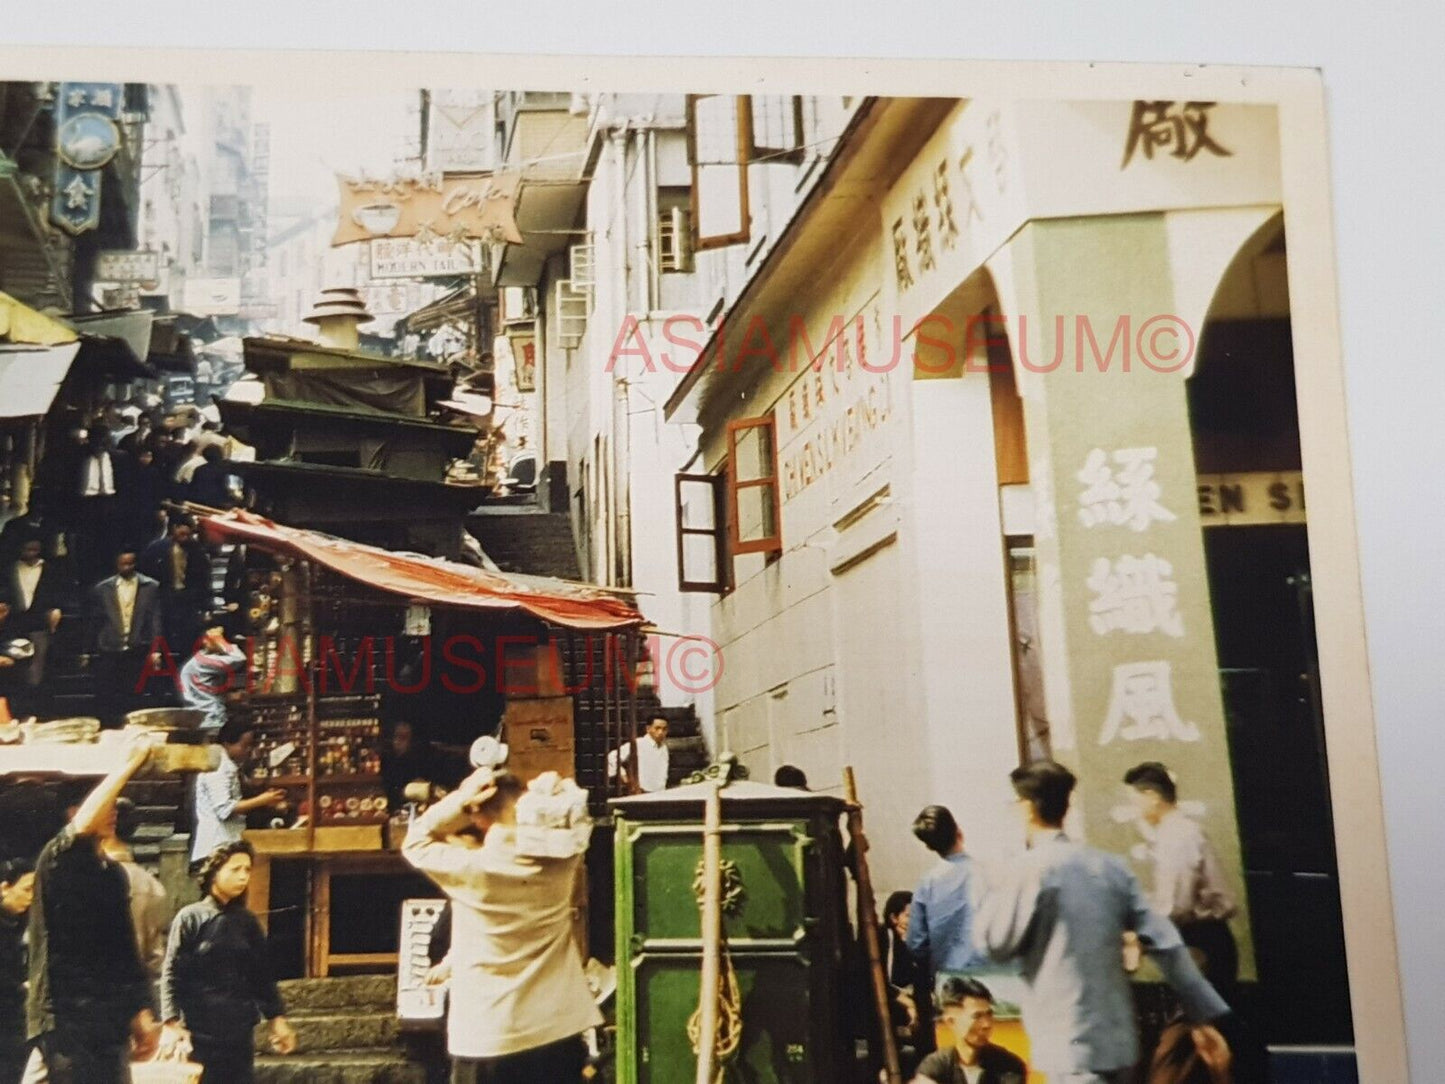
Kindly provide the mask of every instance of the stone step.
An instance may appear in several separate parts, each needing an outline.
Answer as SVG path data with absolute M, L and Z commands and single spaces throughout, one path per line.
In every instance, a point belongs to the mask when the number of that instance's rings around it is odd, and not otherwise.
M 400 1027 L 394 1012 L 319 1013 L 308 1011 L 290 1012 L 288 1004 L 288 1019 L 297 1034 L 299 1055 L 331 1051 L 348 1051 L 390 1049 L 397 1046 L 400 1036 Z M 256 1049 L 259 1054 L 269 1051 L 267 1027 L 261 1024 L 256 1033 Z
M 184 782 L 174 777 L 131 781 L 122 792 L 142 809 L 159 806 L 178 807 L 184 799 Z
M 296 1054 L 288 1056 L 264 1055 L 256 1059 L 255 1084 L 426 1084 L 427 1076 L 425 1065 L 407 1061 L 402 1054 L 383 1051 L 363 1051 L 344 1054 L 331 1053 L 311 1056 Z
M 283 1001 L 289 1012 L 313 1011 L 318 1012 L 343 1010 L 367 1012 L 394 1012 L 396 991 L 396 980 L 394 975 L 361 975 L 357 976 L 337 976 L 319 979 L 295 979 L 282 981 L 279 985 Z

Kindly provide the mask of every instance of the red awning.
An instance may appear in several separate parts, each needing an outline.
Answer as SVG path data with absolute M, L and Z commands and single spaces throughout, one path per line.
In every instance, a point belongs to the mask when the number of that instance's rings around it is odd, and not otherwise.
M 287 527 L 251 513 L 236 511 L 199 517 L 206 536 L 210 542 L 242 542 L 272 554 L 306 558 L 348 578 L 409 601 L 503 614 L 523 612 L 560 627 L 591 630 L 616 629 L 642 624 L 643 616 L 632 606 L 604 590 L 554 579 L 493 572 L 436 558 L 397 553 L 310 530 Z

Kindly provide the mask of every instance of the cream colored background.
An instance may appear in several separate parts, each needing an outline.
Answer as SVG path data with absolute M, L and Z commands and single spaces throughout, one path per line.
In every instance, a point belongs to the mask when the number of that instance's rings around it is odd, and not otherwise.
M 1422 63 L 1430 32 L 1403 22 L 1393 31 L 1376 11 L 1218 3 L 1193 11 L 1122 4 L 1051 23 L 1041 7 L 1010 15 L 968 7 L 946 16 L 918 5 L 892 5 L 886 19 L 838 6 L 729 3 L 711 21 L 681 3 L 640 5 L 628 22 L 599 5 L 590 21 L 556 4 L 542 26 L 535 8 L 477 10 L 461 4 L 312 4 L 302 24 L 298 5 L 257 2 L 206 29 L 189 5 L 23 4 L 7 4 L 5 42 L 71 39 L 98 42 L 425 48 L 442 41 L 474 48 L 699 52 L 992 52 L 999 55 L 1228 56 L 1308 62 L 1330 55 L 1353 73 L 1348 114 L 1334 112 L 1333 165 L 1352 180 L 1350 211 L 1374 209 L 1373 225 L 1344 234 L 1352 249 L 1379 249 L 1408 282 L 1382 286 L 1350 261 L 1343 276 L 1350 305 L 1354 420 L 1366 435 L 1369 565 L 1377 638 L 1389 634 L 1393 615 L 1439 630 L 1441 609 L 1431 495 L 1441 487 L 1420 481 L 1440 459 L 1439 380 L 1431 369 L 1429 290 L 1417 276 L 1427 273 L 1426 239 L 1439 237 L 1438 134 L 1438 117 L 1408 108 L 1439 100 L 1435 65 Z M 1359 578 L 1338 322 L 1323 87 L 1314 73 L 1200 68 L 862 62 L 588 59 L 452 56 L 332 57 L 231 53 L 179 55 L 88 53 L 72 49 L 0 51 L 3 78 L 65 77 L 227 81 L 304 80 L 340 95 L 375 91 L 381 83 L 685 90 L 805 89 L 860 93 L 964 95 L 984 89 L 1043 96 L 1067 81 L 1070 98 L 1166 97 L 1279 103 L 1285 202 L 1291 217 L 1291 283 L 1299 357 L 1317 362 L 1299 371 L 1302 444 L 1311 490 L 1310 524 L 1328 734 L 1362 1080 L 1384 1084 L 1407 1080 Z M 1376 653 L 1381 701 L 1391 708 L 1384 746 L 1399 770 L 1390 775 L 1400 847 L 1395 883 L 1406 886 L 1407 974 L 1414 972 L 1412 1030 L 1420 1081 L 1445 1059 L 1445 1038 L 1436 1025 L 1445 950 L 1438 935 L 1440 818 L 1412 816 L 1408 795 L 1436 796 L 1434 764 L 1443 750 L 1438 699 L 1417 688 L 1414 712 L 1403 681 L 1433 668 L 1436 637 Z M 1401 198 L 1392 183 L 1405 172 L 1425 182 L 1413 197 Z

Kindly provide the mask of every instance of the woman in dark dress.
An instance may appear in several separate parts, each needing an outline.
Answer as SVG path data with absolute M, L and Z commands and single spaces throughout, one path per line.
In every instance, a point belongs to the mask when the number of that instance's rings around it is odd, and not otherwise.
M 265 933 L 244 903 L 255 852 L 243 841 L 221 845 L 204 861 L 200 874 L 203 899 L 182 909 L 173 920 L 161 980 L 161 1000 L 165 1031 L 162 1037 L 162 1051 L 188 1039 L 193 1060 L 205 1067 L 205 1084 L 251 1084 L 254 1078 L 254 1028 L 263 1019 L 270 1021 L 271 1045 L 280 1055 L 294 1052 L 297 1038 L 286 1020 L 279 992 L 270 970 Z

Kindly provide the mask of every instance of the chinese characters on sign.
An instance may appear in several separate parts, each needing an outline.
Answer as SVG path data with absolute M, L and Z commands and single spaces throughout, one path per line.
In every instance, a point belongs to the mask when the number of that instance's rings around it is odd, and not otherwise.
M 1101 449 L 1095 448 L 1089 454 L 1084 467 L 1076 477 L 1087 486 L 1080 496 L 1079 520 L 1086 528 L 1102 524 L 1127 525 L 1137 532 L 1146 530 L 1155 521 L 1172 522 L 1176 517 L 1159 503 L 1161 488 L 1153 478 L 1154 466 L 1157 450 L 1153 448 L 1130 448 L 1117 450 L 1112 457 L 1115 468 L 1109 465 L 1110 457 Z
M 1209 111 L 1217 103 L 1200 101 L 1134 101 L 1121 169 L 1127 167 L 1137 151 L 1151 161 L 1156 150 L 1167 151 L 1171 157 L 1188 162 L 1204 150 L 1218 157 L 1229 157 L 1233 154 L 1214 140 L 1208 132 Z
M 122 102 L 122 85 L 106 83 L 63 83 L 60 88 L 56 109 L 56 159 L 50 217 L 55 224 L 74 237 L 100 226 L 102 170 L 121 149 L 122 137 L 116 122 Z
M 1086 584 L 1097 595 L 1090 607 L 1090 625 L 1097 634 L 1104 635 L 1116 630 L 1142 634 L 1161 632 L 1176 638 L 1184 635 L 1182 616 L 1176 610 L 1177 586 L 1173 581 L 1171 563 L 1151 554 L 1141 557 L 1126 555 L 1112 561 L 1106 557 L 1096 558 Z
M 340 212 L 337 230 L 331 242 L 333 246 L 382 238 L 413 238 L 421 246 L 443 239 L 455 245 L 464 245 L 470 240 L 522 244 L 513 215 L 520 182 L 520 174 L 451 174 L 431 173 L 382 180 L 339 177 Z
M 1094 557 L 1086 584 L 1094 596 L 1089 605 L 1089 626 L 1100 637 L 1117 632 L 1139 635 L 1163 634 L 1177 639 L 1186 635 L 1182 615 L 1177 609 L 1178 589 L 1170 562 L 1152 553 Z M 1078 519 L 1084 528 L 1126 527 L 1136 533 L 1146 532 L 1153 524 L 1174 522 L 1177 517 L 1162 502 L 1162 488 L 1154 477 L 1157 447 L 1133 447 L 1108 451 L 1096 447 L 1087 454 L 1083 467 L 1074 475 L 1082 487 L 1078 494 Z M 1171 669 L 1165 660 L 1124 663 L 1113 668 L 1110 700 L 1098 741 L 1102 747 L 1117 740 L 1199 741 L 1198 726 L 1181 718 L 1174 703 Z
M 1181 718 L 1174 703 L 1170 664 L 1162 660 L 1121 665 L 1114 668 L 1110 702 L 1099 738 L 1099 745 L 1108 745 L 1118 738 L 1128 741 L 1147 740 L 1197 742 L 1202 738 L 1198 726 Z
M 900 293 L 913 289 L 920 277 L 937 268 L 939 251 L 952 252 L 975 224 L 982 223 L 986 218 L 975 187 L 975 146 L 969 141 L 961 149 L 946 151 L 918 190 L 912 194 L 908 213 L 896 219 L 890 227 L 896 285 Z M 987 116 L 984 149 L 997 196 L 1005 192 L 1006 157 L 1000 127 L 999 113 L 995 110 Z

